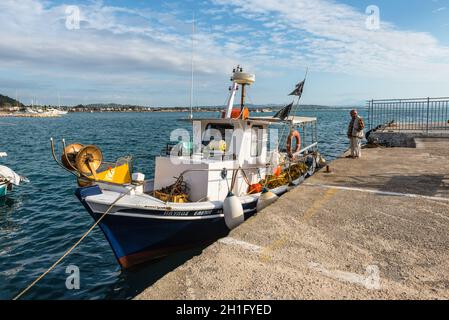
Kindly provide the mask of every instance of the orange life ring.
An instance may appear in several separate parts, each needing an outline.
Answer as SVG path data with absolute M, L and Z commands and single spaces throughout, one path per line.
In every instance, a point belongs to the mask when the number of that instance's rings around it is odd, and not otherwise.
M 301 150 L 301 137 L 299 132 L 295 130 L 291 132 L 287 140 L 287 151 L 290 156 L 291 156 L 297 153 Z M 296 148 L 294 152 L 292 150 L 292 141 L 294 137 L 296 141 Z

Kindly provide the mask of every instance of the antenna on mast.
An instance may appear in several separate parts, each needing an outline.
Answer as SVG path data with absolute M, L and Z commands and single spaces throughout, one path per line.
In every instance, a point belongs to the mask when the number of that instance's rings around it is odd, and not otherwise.
M 192 34 L 191 43 L 192 47 L 191 56 L 191 80 L 190 99 L 190 119 L 193 119 L 193 112 L 194 84 L 194 45 L 195 25 L 195 12 L 193 12 L 192 29 Z

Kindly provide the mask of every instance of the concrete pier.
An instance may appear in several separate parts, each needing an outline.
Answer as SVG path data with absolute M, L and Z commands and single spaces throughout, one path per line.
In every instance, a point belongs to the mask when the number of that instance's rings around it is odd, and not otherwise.
M 416 148 L 376 148 L 363 150 L 363 158 L 359 160 L 341 158 L 331 163 L 331 173 L 320 172 L 298 188 L 285 195 L 276 203 L 231 232 L 229 236 L 215 243 L 141 293 L 135 299 L 449 299 L 449 139 L 416 139 Z

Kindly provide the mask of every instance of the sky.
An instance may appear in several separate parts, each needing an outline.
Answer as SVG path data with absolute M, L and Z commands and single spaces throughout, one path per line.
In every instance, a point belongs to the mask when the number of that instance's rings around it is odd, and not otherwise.
M 24 103 L 57 104 L 59 99 L 63 105 L 113 102 L 149 106 L 189 106 L 192 51 L 195 68 L 194 105 L 223 105 L 227 99 L 230 75 L 236 64 L 242 65 L 245 71 L 256 74 L 256 82 L 249 90 L 249 102 L 257 104 L 280 104 L 292 102 L 288 95 L 309 69 L 302 104 L 339 105 L 357 105 L 371 99 L 390 98 L 449 97 L 449 0 L 223 0 L 146 1 L 140 0 L 0 0 L 0 94 L 17 97 Z M 191 31 L 195 15 L 195 33 Z

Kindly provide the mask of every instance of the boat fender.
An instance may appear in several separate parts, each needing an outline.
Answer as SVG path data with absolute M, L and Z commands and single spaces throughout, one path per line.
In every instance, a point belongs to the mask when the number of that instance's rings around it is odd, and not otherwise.
M 287 140 L 287 151 L 290 156 L 291 156 L 297 153 L 301 150 L 301 137 L 299 132 L 295 130 L 291 132 Z M 296 148 L 293 152 L 292 147 L 292 141 L 294 137 L 296 141 Z
M 242 204 L 240 200 L 235 195 L 230 192 L 224 201 L 223 206 L 223 212 L 225 220 L 226 226 L 231 230 L 235 228 L 244 222 L 244 212 Z
M 280 198 L 274 193 L 266 188 L 265 187 L 257 202 L 257 212 L 259 212 L 261 211 L 275 202 Z

